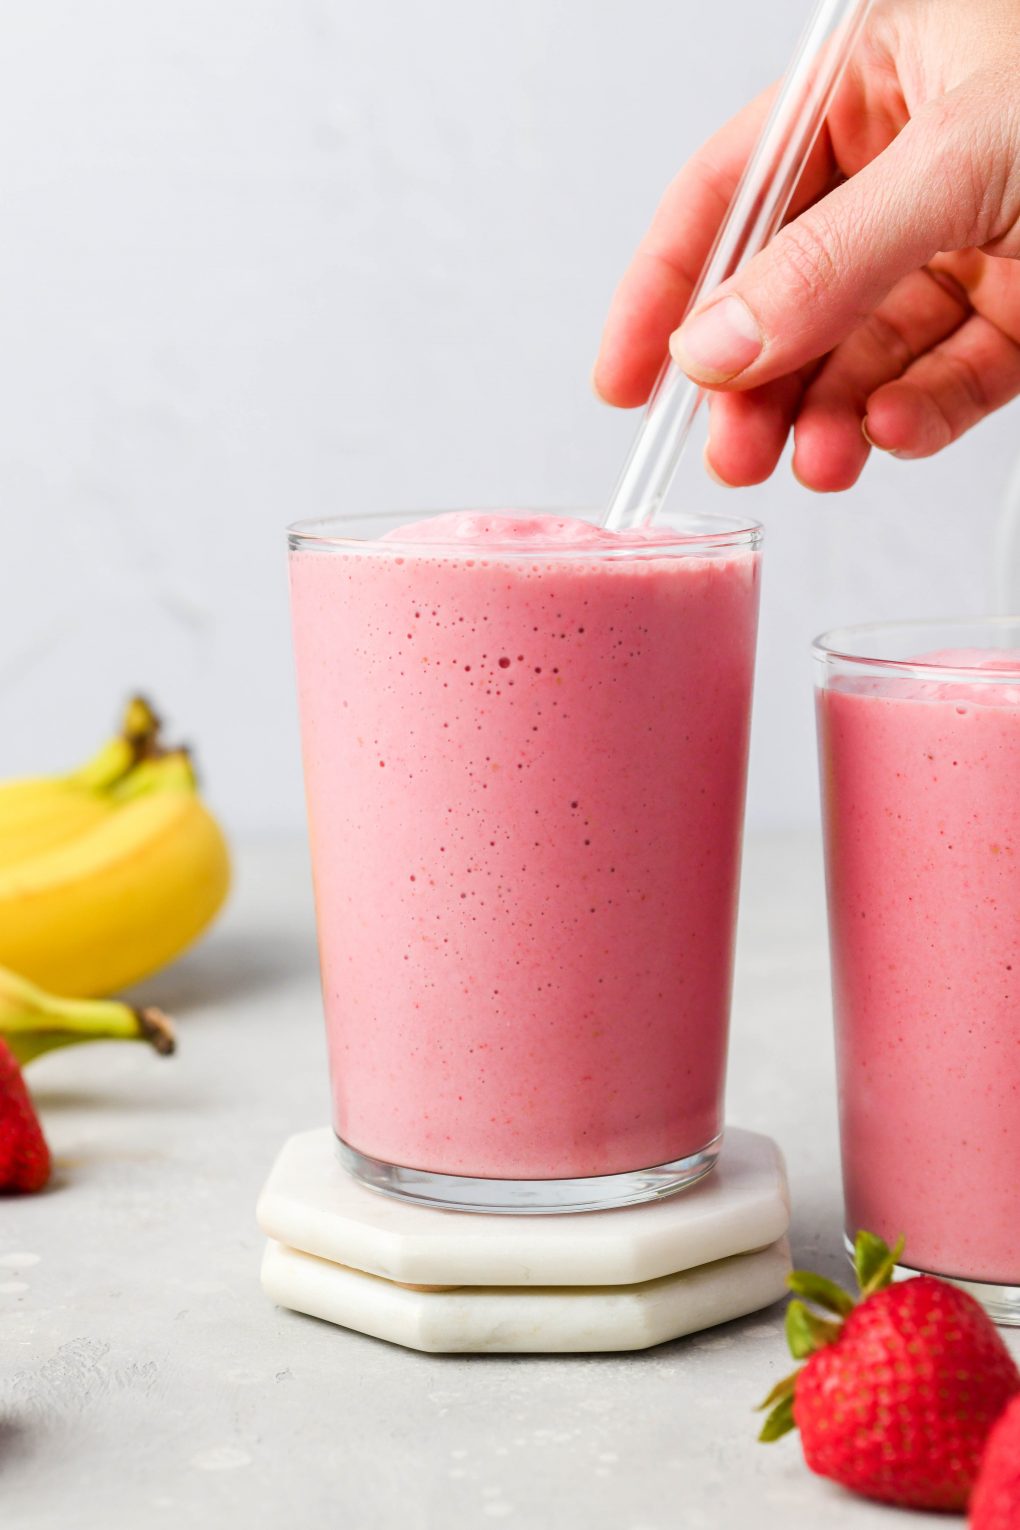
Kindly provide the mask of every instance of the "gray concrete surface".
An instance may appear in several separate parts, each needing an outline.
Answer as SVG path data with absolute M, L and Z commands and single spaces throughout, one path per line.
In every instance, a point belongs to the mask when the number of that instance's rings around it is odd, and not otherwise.
M 254 1198 L 279 1144 L 288 1133 L 326 1121 L 326 1085 L 307 871 L 300 848 L 279 845 L 242 854 L 235 897 L 219 928 L 195 952 L 144 989 L 180 1018 L 181 1050 L 167 1063 L 136 1047 L 103 1045 L 45 1058 L 29 1074 L 58 1163 L 54 1187 L 42 1197 L 0 1201 L 0 1496 L 5 1522 L 22 1530 L 119 1530 L 120 1526 L 318 1530 L 459 1530 L 501 1522 L 534 1530 L 779 1530 L 946 1526 L 943 1518 L 904 1515 L 849 1497 L 806 1472 L 795 1440 L 759 1447 L 752 1405 L 787 1368 L 779 1308 L 641 1354 L 576 1358 L 426 1357 L 273 1308 L 259 1291 Z M 796 1259 L 841 1275 L 839 1193 L 820 856 L 813 840 L 753 840 L 746 868 L 729 1097 L 730 1120 L 775 1134 L 789 1157 Z

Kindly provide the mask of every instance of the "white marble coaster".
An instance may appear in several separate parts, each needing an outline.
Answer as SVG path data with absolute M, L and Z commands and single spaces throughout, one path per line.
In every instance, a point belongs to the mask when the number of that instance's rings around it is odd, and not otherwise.
M 418 1291 L 269 1242 L 262 1265 L 262 1288 L 276 1304 L 410 1348 L 437 1353 L 586 1353 L 643 1349 L 739 1317 L 776 1302 L 783 1295 L 791 1258 L 785 1236 L 766 1248 L 637 1284 L 587 1287 L 469 1288 L 441 1291 Z M 619 1214 L 629 1218 L 633 1208 Z
M 775 1244 L 789 1228 L 789 1205 L 784 1163 L 775 1142 L 764 1135 L 729 1127 L 715 1171 L 689 1189 L 662 1200 L 610 1211 L 530 1217 L 442 1211 L 404 1203 L 361 1185 L 341 1165 L 329 1127 L 292 1136 L 282 1149 L 256 1206 L 259 1226 L 270 1239 L 323 1260 L 404 1284 L 518 1287 L 633 1285 Z M 741 1312 L 763 1304 L 755 1298 Z M 735 1315 L 731 1310 L 711 1322 Z

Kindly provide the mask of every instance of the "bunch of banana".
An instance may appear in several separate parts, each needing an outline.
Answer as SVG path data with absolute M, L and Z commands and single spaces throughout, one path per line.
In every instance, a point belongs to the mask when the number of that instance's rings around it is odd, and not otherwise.
M 159 969 L 179 953 L 206 927 L 223 903 L 229 884 L 229 857 L 221 829 L 202 802 L 188 751 L 161 746 L 159 720 L 141 697 L 128 705 L 120 732 L 81 768 L 67 775 L 0 783 L 0 964 L 58 994 L 85 996 L 111 993 Z

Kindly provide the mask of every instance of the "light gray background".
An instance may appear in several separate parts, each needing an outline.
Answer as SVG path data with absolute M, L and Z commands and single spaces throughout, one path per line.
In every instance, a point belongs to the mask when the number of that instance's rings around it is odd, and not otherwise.
M 6 0 L 0 54 L 0 421 L 0 491 L 6 540 L 0 566 L 0 773 L 62 765 L 91 747 L 130 685 L 144 685 L 197 747 L 212 797 L 236 832 L 294 830 L 302 818 L 281 529 L 293 517 L 369 507 L 600 502 L 610 487 L 635 423 L 595 403 L 586 382 L 609 294 L 667 179 L 704 135 L 782 67 L 808 5 L 734 0 L 708 6 L 675 0 L 396 0 L 171 0 L 155 7 L 132 0 Z M 752 821 L 770 825 L 811 821 L 816 805 L 807 641 L 822 625 L 883 616 L 976 611 L 992 603 L 993 529 L 1019 432 L 1010 411 L 931 464 L 872 463 L 854 494 L 823 501 L 798 488 L 785 467 L 770 486 L 741 495 L 742 507 L 766 520 L 769 538 L 751 798 Z M 727 506 L 732 497 L 708 484 L 693 454 L 676 492 L 698 507 Z

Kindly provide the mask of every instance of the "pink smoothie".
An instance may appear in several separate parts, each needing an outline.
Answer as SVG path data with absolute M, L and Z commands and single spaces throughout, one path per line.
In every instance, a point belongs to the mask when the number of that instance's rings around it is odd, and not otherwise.
M 906 1264 L 944 1274 L 1008 1284 L 1020 1284 L 1020 685 L 881 677 L 844 679 L 818 694 L 844 1173 L 849 1233 L 865 1227 L 889 1239 L 906 1235 Z M 1020 668 L 1020 654 L 971 651 L 926 655 L 923 662 L 983 669 Z
M 461 515 L 436 518 L 354 551 L 308 550 L 291 553 L 293 615 L 319 938 L 337 1132 L 351 1147 L 386 1162 L 439 1172 L 506 1178 L 588 1177 L 663 1164 L 705 1148 L 720 1130 L 759 579 L 758 554 L 747 545 L 680 557 L 675 532 L 613 534 L 569 518 Z

